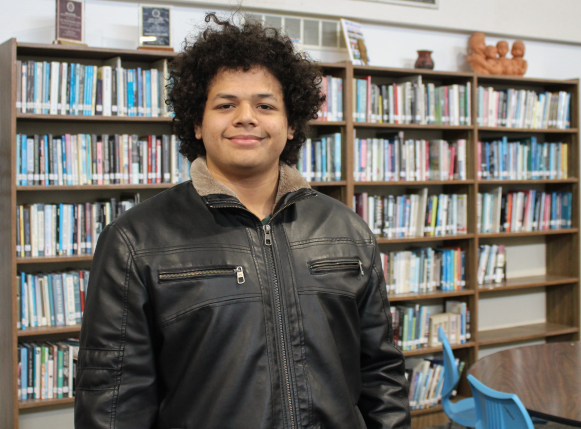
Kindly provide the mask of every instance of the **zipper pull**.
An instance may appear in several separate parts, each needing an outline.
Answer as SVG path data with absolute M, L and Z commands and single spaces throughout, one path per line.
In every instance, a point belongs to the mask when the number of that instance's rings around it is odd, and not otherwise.
M 263 227 L 265 235 L 265 245 L 270 246 L 272 245 L 271 232 L 271 226 L 267 224 Z
M 239 284 L 243 284 L 245 283 L 245 279 L 243 269 L 243 267 L 239 266 L 235 268 L 235 270 L 237 278 L 237 283 Z
M 364 276 L 364 273 L 361 260 L 359 260 L 359 266 L 361 275 Z

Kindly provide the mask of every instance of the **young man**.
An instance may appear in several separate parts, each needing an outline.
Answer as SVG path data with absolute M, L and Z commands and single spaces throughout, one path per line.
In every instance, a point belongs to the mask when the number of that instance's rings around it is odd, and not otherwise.
M 394 346 L 389 307 L 377 246 L 366 224 L 345 205 L 311 189 L 293 166 L 304 139 L 308 120 L 315 117 L 323 98 L 318 87 L 321 77 L 316 65 L 293 51 L 291 40 L 254 22 L 237 27 L 209 15 L 214 24 L 174 61 L 169 99 L 176 114 L 176 130 L 182 141 L 181 152 L 192 161 L 191 182 L 182 183 L 133 208 L 102 231 L 94 258 L 81 334 L 75 407 L 75 428 L 315 429 L 410 428 L 403 354 Z

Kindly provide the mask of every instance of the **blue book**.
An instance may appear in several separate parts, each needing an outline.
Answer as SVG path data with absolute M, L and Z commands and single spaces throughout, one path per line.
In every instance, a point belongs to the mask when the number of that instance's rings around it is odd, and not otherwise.
M 94 70 L 94 66 L 87 66 L 88 73 L 88 77 L 86 76 L 85 91 L 86 95 L 85 100 L 85 109 L 87 115 L 92 115 L 92 92 L 93 88 Z
M 465 268 L 466 262 L 466 253 L 465 251 L 461 251 L 461 268 L 460 266 L 461 272 L 461 279 L 462 283 L 461 284 L 461 288 L 464 289 L 466 284 L 466 272 Z
M 530 148 L 531 161 L 530 166 L 531 164 L 531 179 L 534 180 L 540 178 L 538 177 L 537 156 L 537 144 L 536 137 L 531 137 L 530 140 L 531 150 Z
M 554 177 L 553 173 L 555 170 L 555 159 L 554 148 L 554 144 L 550 143 L 552 144 L 549 144 L 549 179 L 554 179 Z
M 502 161 L 501 170 L 499 171 L 505 172 L 505 178 L 508 178 L 508 174 L 506 174 L 509 170 L 511 163 L 510 165 L 508 156 L 509 150 L 509 148 L 506 135 L 504 136 L 501 143 L 502 147 Z
M 135 81 L 137 85 L 137 116 L 145 116 L 145 111 L 144 106 L 145 106 L 143 90 L 143 73 L 141 68 L 137 68 Z
M 59 255 L 64 255 L 63 248 L 63 244 L 64 222 L 64 204 L 60 203 L 62 204 L 59 204 L 58 213 L 59 230 L 58 245 Z
M 322 181 L 326 181 L 328 180 L 328 176 L 329 170 L 328 172 L 327 155 L 327 138 L 322 136 L 321 141 L 321 171 L 322 175 L 321 179 Z
M 20 273 L 21 289 L 21 326 L 23 331 L 29 323 L 27 323 L 29 315 L 29 302 L 28 291 L 26 281 L 26 273 Z
M 44 61 L 43 64 L 43 75 L 44 73 L 43 82 L 43 110 L 42 108 L 44 114 L 50 114 L 50 105 L 51 83 L 51 63 Z
M 334 180 L 340 181 L 342 177 L 342 154 L 341 147 L 342 149 L 341 138 L 341 133 L 335 133 L 333 138 L 334 146 L 333 155 L 334 153 L 334 162 L 333 162 L 335 170 L 334 175 Z
M 52 279 L 51 275 L 47 274 L 46 276 L 48 287 L 48 294 L 50 313 L 50 325 L 52 326 L 56 326 L 56 318 L 54 298 Z
M 70 95 L 69 93 L 70 105 L 69 112 L 72 116 L 73 115 L 77 114 L 75 107 L 76 103 L 76 96 L 75 98 L 76 90 L 75 92 L 76 84 L 76 70 L 77 72 L 76 64 L 72 63 L 70 65 L 70 74 L 69 78 L 70 82 Z
M 127 98 L 128 106 L 128 115 L 131 116 L 136 116 L 134 106 L 134 77 L 135 75 L 134 70 L 128 70 L 128 87 L 127 92 L 128 94 Z
M 17 186 L 23 184 L 21 183 L 22 173 L 22 156 L 21 135 L 17 133 L 16 138 L 16 165 L 17 183 L 16 181 Z
M 81 67 L 83 67 L 79 64 L 77 64 L 75 70 L 75 113 L 78 115 L 82 113 L 80 103 L 84 101 L 83 96 L 80 92 Z
M 486 170 L 488 173 L 488 177 L 489 179 L 493 179 L 492 173 L 490 169 L 490 144 L 491 143 L 487 142 L 485 144 L 485 154 L 486 166 Z
M 53 299 L 55 306 L 56 326 L 65 326 L 64 307 L 64 296 L 62 278 L 61 274 L 51 274 L 50 277 L 52 278 L 53 288 Z
M 363 79 L 357 79 L 357 103 L 356 101 L 357 109 L 357 122 L 366 122 L 367 120 L 366 116 L 367 110 L 367 81 Z
M 27 389 L 28 385 L 28 349 L 25 345 L 20 348 L 21 375 L 21 399 L 28 399 L 28 393 Z
M 399 207 L 398 220 L 398 228 L 399 230 L 398 237 L 404 237 L 405 234 L 403 228 L 405 224 L 405 197 L 402 196 L 397 198 L 399 198 L 398 207 Z
M 146 108 L 145 115 L 149 117 L 152 115 L 151 110 L 152 105 L 151 94 L 151 71 L 146 69 L 145 74 L 145 87 L 146 95 L 145 93 Z

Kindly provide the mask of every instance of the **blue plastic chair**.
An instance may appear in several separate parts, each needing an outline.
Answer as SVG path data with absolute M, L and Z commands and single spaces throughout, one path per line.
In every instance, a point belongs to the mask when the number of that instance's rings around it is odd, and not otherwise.
M 438 339 L 443 344 L 444 376 L 444 383 L 442 389 L 442 404 L 444 412 L 451 421 L 466 427 L 475 428 L 477 423 L 474 398 L 467 398 L 454 403 L 450 399 L 453 390 L 459 381 L 459 376 L 453 353 L 448 340 L 441 326 L 438 332 Z
M 480 429 L 534 429 L 533 423 L 526 409 L 516 394 L 503 393 L 490 388 L 483 384 L 472 375 L 468 375 L 468 380 L 470 384 L 475 402 L 477 423 L 475 428 Z

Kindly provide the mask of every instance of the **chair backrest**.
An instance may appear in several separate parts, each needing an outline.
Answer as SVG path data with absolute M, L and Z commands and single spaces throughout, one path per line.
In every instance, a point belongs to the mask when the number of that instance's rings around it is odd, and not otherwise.
M 510 394 L 497 391 L 488 387 L 471 375 L 468 375 L 468 380 L 470 384 L 475 403 L 477 422 L 476 429 L 535 429 L 532 421 L 526 409 L 516 394 Z
M 451 347 L 443 329 L 440 327 L 438 331 L 438 340 L 442 343 L 443 347 L 444 375 L 444 380 L 442 390 L 442 400 L 449 398 L 454 388 L 457 384 L 459 380 L 459 376 L 453 353 Z

